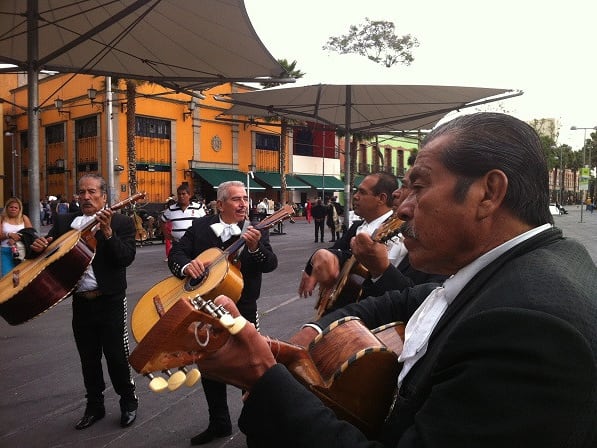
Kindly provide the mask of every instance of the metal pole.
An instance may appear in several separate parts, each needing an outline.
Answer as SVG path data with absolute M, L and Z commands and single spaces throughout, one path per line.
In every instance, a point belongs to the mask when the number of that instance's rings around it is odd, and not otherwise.
M 561 207 L 563 207 L 563 185 L 564 181 L 563 164 L 563 148 L 564 147 L 560 146 L 560 177 L 559 202 Z
M 113 130 L 113 121 L 112 116 L 113 109 L 111 77 L 107 76 L 105 79 L 105 105 L 104 109 L 105 113 L 106 135 L 107 157 L 108 183 L 110 203 L 118 202 L 119 190 L 116 186 L 114 153 Z
M 29 64 L 27 69 L 28 99 L 28 136 L 29 158 L 29 169 L 28 173 L 29 191 L 28 199 L 29 207 L 29 217 L 34 228 L 39 231 L 41 227 L 40 210 L 40 168 L 39 145 L 39 86 L 38 82 L 39 67 L 37 66 L 38 56 L 38 5 L 36 0 L 28 0 L 27 5 L 27 59 Z

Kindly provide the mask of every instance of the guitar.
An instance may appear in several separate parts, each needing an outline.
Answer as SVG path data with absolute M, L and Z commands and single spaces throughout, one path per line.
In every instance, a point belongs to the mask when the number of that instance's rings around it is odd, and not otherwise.
M 131 330 L 137 342 L 141 341 L 154 324 L 159 320 L 160 316 L 182 297 L 191 292 L 211 300 L 222 294 L 228 296 L 235 302 L 239 300 L 244 284 L 239 268 L 234 264 L 230 262 L 230 257 L 236 253 L 245 243 L 245 239 L 239 238 L 224 251 L 214 247 L 204 251 L 195 258 L 204 263 L 210 263 L 203 276 L 196 279 L 188 276 L 183 279 L 173 276 L 167 278 L 157 283 L 140 298 L 131 315 Z M 254 226 L 260 230 L 268 228 L 283 220 L 290 218 L 294 212 L 292 206 L 287 205 Z
M 368 272 L 366 268 L 356 260 L 353 254 L 344 264 L 334 285 L 330 288 L 321 288 L 318 300 L 315 306 L 317 313 L 317 318 L 321 317 L 335 306 L 338 307 L 358 301 L 361 293 L 362 284 L 366 277 Z M 390 215 L 375 231 L 372 236 L 373 241 L 383 243 L 397 235 L 403 222 L 395 215 Z
M 378 432 L 390 408 L 400 368 L 397 358 L 402 349 L 405 326 L 401 323 L 390 324 L 370 332 L 357 317 L 347 317 L 333 323 L 306 348 L 265 337 L 277 362 L 284 364 L 296 379 L 316 395 L 341 418 L 355 425 L 370 437 L 374 437 Z M 201 362 L 219 350 L 226 350 L 226 342 L 243 328 L 246 321 L 240 316 L 234 319 L 223 307 L 197 296 L 179 300 L 163 315 L 131 353 L 128 361 L 136 371 L 151 378 L 153 384 L 159 378 L 164 383 L 163 387 L 151 387 L 155 391 L 163 391 L 168 383 L 161 377 L 154 377 L 154 372 L 162 371 L 171 376 L 170 369 L 196 363 L 206 377 L 210 377 L 210 370 Z M 389 347 L 381 341 L 390 342 L 395 347 Z M 167 387 L 173 390 L 184 381 L 178 381 L 175 387 Z
M 56 305 L 70 294 L 94 257 L 95 253 L 96 241 L 91 231 L 97 223 L 97 219 L 93 219 L 80 229 L 72 229 L 50 243 L 46 250 L 38 258 L 24 260 L 0 279 L 0 315 L 11 325 L 21 324 L 41 314 Z M 138 193 L 114 205 L 110 209 L 114 211 L 133 203 L 145 197 L 145 193 Z

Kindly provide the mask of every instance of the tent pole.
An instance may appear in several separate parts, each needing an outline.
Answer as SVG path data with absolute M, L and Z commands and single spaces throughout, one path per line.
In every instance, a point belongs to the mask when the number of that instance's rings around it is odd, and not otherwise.
M 347 230 L 350 224 L 349 222 L 351 203 L 352 199 L 351 195 L 352 177 L 353 173 L 350 172 L 351 164 L 351 153 L 350 149 L 351 127 L 351 86 L 347 84 L 346 88 L 345 119 L 345 131 L 346 129 L 345 139 L 345 192 L 344 223 Z
M 105 99 L 106 137 L 107 153 L 108 186 L 109 192 L 108 196 L 109 204 L 112 204 L 117 198 L 118 193 L 115 184 L 114 157 L 113 140 L 112 99 L 111 76 L 105 76 L 105 88 L 106 92 Z
M 34 228 L 39 232 L 41 228 L 40 207 L 39 130 L 40 123 L 38 119 L 39 113 L 39 90 L 38 69 L 37 65 L 39 48 L 38 45 L 38 27 L 37 23 L 38 11 L 38 7 L 37 0 L 28 0 L 27 5 L 27 56 L 28 60 L 27 75 L 29 88 L 28 91 L 28 137 L 29 159 L 28 182 L 29 180 L 29 198 L 28 196 L 29 208 L 28 215 Z

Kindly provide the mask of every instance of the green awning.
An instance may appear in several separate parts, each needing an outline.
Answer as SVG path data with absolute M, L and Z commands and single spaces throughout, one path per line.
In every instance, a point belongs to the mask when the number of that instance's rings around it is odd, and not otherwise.
M 307 183 L 313 187 L 317 189 L 324 189 L 336 190 L 340 191 L 344 190 L 344 184 L 341 180 L 334 176 L 332 176 L 324 175 L 326 176 L 316 175 L 294 174 L 297 178 Z
M 222 182 L 229 181 L 242 181 L 246 186 L 247 178 L 247 174 L 239 171 L 222 169 L 200 169 L 194 168 L 192 171 L 194 172 L 210 184 L 216 189 Z M 251 182 L 250 186 L 251 190 L 264 190 L 264 188 L 255 182 Z
M 275 172 L 255 172 L 255 179 L 264 183 L 275 189 L 281 188 L 281 177 L 279 173 Z M 287 188 L 292 190 L 297 189 L 310 189 L 311 186 L 291 175 L 287 174 L 286 179 Z

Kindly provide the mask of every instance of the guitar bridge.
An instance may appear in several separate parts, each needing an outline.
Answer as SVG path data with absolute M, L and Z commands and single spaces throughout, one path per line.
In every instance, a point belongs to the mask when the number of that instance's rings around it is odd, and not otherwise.
M 161 318 L 165 313 L 166 312 L 163 305 L 159 295 L 155 295 L 153 298 L 154 308 L 155 306 L 156 311 Z

